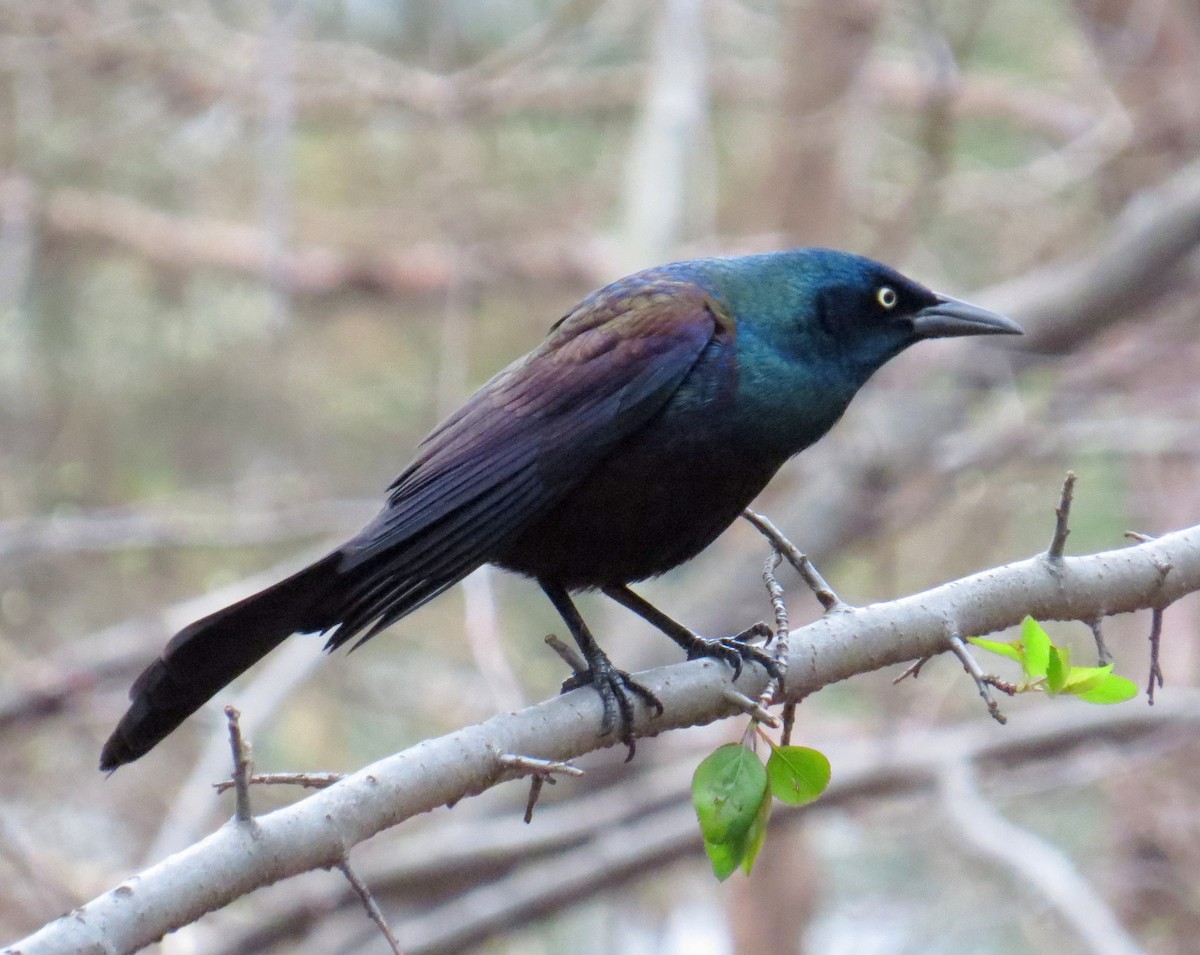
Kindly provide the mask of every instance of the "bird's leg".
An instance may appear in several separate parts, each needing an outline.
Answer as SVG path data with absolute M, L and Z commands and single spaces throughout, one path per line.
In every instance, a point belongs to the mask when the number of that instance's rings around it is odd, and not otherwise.
M 539 578 L 539 584 L 564 621 L 587 662 L 587 669 L 577 673 L 562 684 L 563 692 L 590 684 L 599 694 L 604 705 L 600 735 L 605 736 L 613 730 L 619 718 L 621 726 L 621 738 L 630 751 L 626 761 L 634 756 L 635 746 L 632 734 L 633 710 L 629 695 L 637 696 L 659 713 L 663 712 L 663 705 L 652 692 L 634 681 L 627 672 L 617 669 L 596 642 L 565 588 L 556 582 Z
M 744 661 L 756 662 L 762 665 L 772 677 L 780 678 L 779 666 L 770 655 L 747 641 L 756 637 L 771 637 L 771 631 L 765 624 L 759 623 L 734 636 L 714 639 L 703 638 L 665 614 L 625 585 L 602 587 L 603 593 L 638 615 L 664 633 L 686 651 L 689 660 L 704 657 L 712 657 L 726 662 L 734 669 L 734 681 L 740 676 Z

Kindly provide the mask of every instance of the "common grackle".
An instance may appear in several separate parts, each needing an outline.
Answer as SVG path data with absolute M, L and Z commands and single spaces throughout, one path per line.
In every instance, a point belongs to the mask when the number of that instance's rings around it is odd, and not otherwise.
M 739 670 L 744 659 L 771 664 L 763 651 L 736 637 L 705 641 L 630 591 L 627 584 L 660 574 L 694 557 L 734 521 L 786 460 L 825 435 L 872 373 L 912 343 L 925 338 L 1021 333 L 1012 320 L 934 292 L 870 259 L 828 250 L 803 250 L 676 263 L 627 276 L 592 294 L 553 326 L 541 345 L 500 372 L 424 440 L 413 463 L 389 486 L 386 506 L 358 535 L 294 576 L 185 627 L 133 683 L 130 707 L 103 748 L 100 767 L 110 771 L 145 754 L 212 696 L 292 633 L 329 632 L 327 649 L 370 638 L 488 562 L 536 579 L 569 628 L 589 667 L 563 686 L 591 684 L 605 702 L 601 735 L 619 728 L 630 745 L 631 694 L 656 707 L 658 700 L 610 663 L 575 608 L 569 592 L 598 589 L 658 627 L 693 657 L 716 656 Z

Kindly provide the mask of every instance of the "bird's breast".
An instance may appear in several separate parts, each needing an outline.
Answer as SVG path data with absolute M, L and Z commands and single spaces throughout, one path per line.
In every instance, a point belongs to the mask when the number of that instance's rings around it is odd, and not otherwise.
M 692 558 L 711 543 L 760 492 L 784 460 L 773 456 L 769 459 L 741 445 L 730 429 L 697 420 L 691 431 L 651 426 L 621 444 L 616 450 L 541 517 L 509 543 L 492 560 L 504 567 L 530 576 L 554 579 L 575 590 L 621 584 L 656 576 Z

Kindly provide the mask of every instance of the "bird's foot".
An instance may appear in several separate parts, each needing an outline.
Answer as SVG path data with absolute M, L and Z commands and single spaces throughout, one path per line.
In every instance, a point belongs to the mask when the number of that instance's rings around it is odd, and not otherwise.
M 663 714 L 663 704 L 652 691 L 633 680 L 628 672 L 616 668 L 606 656 L 601 655 L 592 659 L 586 669 L 577 672 L 562 684 L 562 693 L 585 686 L 592 686 L 600 696 L 604 708 L 599 736 L 606 736 L 620 724 L 621 741 L 628 748 L 627 763 L 634 757 L 636 747 L 633 732 L 634 711 L 631 696 L 639 698 L 659 715 Z
M 772 678 L 779 679 L 783 676 L 779 666 L 774 658 L 760 647 L 749 642 L 753 639 L 765 637 L 768 642 L 773 635 L 771 629 L 764 623 L 760 622 L 740 633 L 729 637 L 710 639 L 697 636 L 688 651 L 688 660 L 710 657 L 724 661 L 733 668 L 735 681 L 740 677 L 744 661 L 761 664 Z

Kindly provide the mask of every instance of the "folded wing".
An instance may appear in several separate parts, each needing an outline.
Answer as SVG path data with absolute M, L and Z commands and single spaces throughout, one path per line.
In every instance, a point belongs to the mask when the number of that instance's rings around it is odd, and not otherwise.
M 712 340 L 720 318 L 710 295 L 691 283 L 661 275 L 644 274 L 597 292 L 559 323 L 540 347 L 496 376 L 425 440 L 416 461 L 391 484 L 387 506 L 360 534 L 341 548 L 337 570 L 348 586 L 333 590 L 314 618 L 325 630 L 337 625 L 328 643 L 336 647 L 364 631 L 363 641 L 455 583 L 491 557 L 497 547 L 551 507 L 619 443 L 660 411 Z

